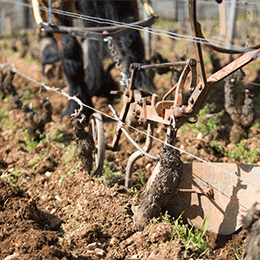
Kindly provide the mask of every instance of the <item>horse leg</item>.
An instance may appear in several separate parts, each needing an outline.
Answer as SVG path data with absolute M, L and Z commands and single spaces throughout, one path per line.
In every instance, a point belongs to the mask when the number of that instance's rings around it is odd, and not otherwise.
M 42 75 L 46 76 L 45 75 L 45 68 L 47 64 L 53 64 L 61 59 L 60 58 L 60 57 L 57 43 L 55 39 L 52 35 L 48 35 L 44 36 L 41 36 L 39 40 L 40 51 L 41 55 L 42 69 Z
M 88 87 L 88 93 L 92 96 L 103 96 L 108 98 L 111 100 L 113 99 L 113 95 L 111 95 L 109 91 L 118 89 L 118 86 L 113 79 L 109 72 L 103 68 L 103 63 L 104 55 L 106 51 L 104 47 L 104 43 L 92 40 L 85 39 L 82 43 L 82 45 L 84 60 L 86 76 L 86 80 Z
M 84 79 L 85 75 L 83 66 L 82 51 L 81 47 L 76 38 L 68 35 L 62 35 L 63 44 L 62 45 L 62 63 L 67 82 L 69 86 L 69 96 L 75 96 L 81 100 L 85 104 L 89 106 L 93 107 L 92 100 L 91 102 L 91 97 L 88 93 L 87 85 Z M 75 110 L 79 108 L 79 105 L 73 100 L 69 100 L 66 110 L 62 113 L 61 117 L 68 115 L 70 115 L 75 112 Z M 86 116 L 88 120 L 92 112 L 89 108 L 83 107 L 83 112 Z

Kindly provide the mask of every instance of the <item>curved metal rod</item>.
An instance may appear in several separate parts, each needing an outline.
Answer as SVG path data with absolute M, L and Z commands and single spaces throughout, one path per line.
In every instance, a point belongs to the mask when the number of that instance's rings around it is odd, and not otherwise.
M 155 16 L 154 10 L 153 9 L 147 0 L 140 0 L 142 3 L 144 8 L 148 15 L 149 16 Z
M 110 104 L 108 105 L 112 112 L 116 120 L 117 120 L 121 130 L 126 136 L 133 145 L 140 151 L 142 155 L 154 160 L 158 160 L 158 158 L 149 154 L 141 147 L 135 142 L 125 129 L 124 126 L 124 124 L 117 115 L 116 112 L 113 107 Z
M 200 78 L 201 76 L 203 86 L 207 85 L 207 81 L 204 63 L 201 45 L 202 44 L 198 41 L 195 42 L 196 56 L 199 64 Z M 199 37 L 200 30 L 199 29 L 197 25 L 196 5 L 196 0 L 189 0 L 189 9 L 191 25 L 193 33 L 196 38 Z
M 174 107 L 178 107 L 182 105 L 182 92 L 184 84 L 186 80 L 187 76 L 190 71 L 190 68 L 188 64 L 187 64 L 183 70 L 177 84 L 177 87 L 175 92 Z
M 166 101 L 167 97 L 171 94 L 173 93 L 173 92 L 177 87 L 178 83 L 177 83 L 163 96 L 162 101 Z
M 43 20 L 40 13 L 39 4 L 38 0 L 32 0 L 33 12 L 36 23 L 39 25 L 44 22 L 43 21 Z
M 238 54 L 247 52 L 251 51 L 255 49 L 259 49 L 260 48 L 260 44 L 247 48 L 245 48 L 242 50 L 235 50 L 223 48 L 213 45 L 206 40 L 204 36 L 201 27 L 201 25 L 198 21 L 197 24 L 199 36 L 202 40 L 200 41 L 204 43 L 206 47 L 217 52 L 228 54 Z
M 143 154 L 138 150 L 131 155 L 128 160 L 126 170 L 125 187 L 128 188 L 130 183 L 131 183 L 132 169 L 134 164 L 136 160 L 143 156 Z M 154 140 L 150 137 L 153 135 L 154 129 L 154 124 L 152 123 L 148 123 L 147 134 L 145 145 L 143 148 L 147 153 L 151 150 L 152 146 L 152 141 Z M 158 158 L 157 159 L 158 161 Z
M 49 33 L 54 33 L 69 34 L 73 36 L 77 36 L 85 38 L 87 38 L 95 40 L 102 40 L 107 37 L 112 36 L 110 37 L 116 38 L 121 37 L 132 32 L 136 30 L 135 26 L 139 26 L 146 27 L 152 25 L 158 17 L 151 17 L 146 20 L 144 20 L 124 25 L 115 26 L 103 27 L 98 27 L 80 28 L 61 26 L 49 25 L 51 24 L 41 21 L 43 22 L 36 22 L 41 26 L 42 30 L 43 30 Z M 105 31 L 109 32 L 105 34 L 102 33 Z

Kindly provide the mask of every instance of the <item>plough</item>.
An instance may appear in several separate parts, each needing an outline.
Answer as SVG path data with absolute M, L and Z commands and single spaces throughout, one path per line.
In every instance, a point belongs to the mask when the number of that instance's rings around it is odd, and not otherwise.
M 257 58 L 260 54 L 260 46 L 235 51 L 218 47 L 211 44 L 204 38 L 196 16 L 196 0 L 189 0 L 189 8 L 191 25 L 195 42 L 196 59 L 189 59 L 185 61 L 151 65 L 131 64 L 132 72 L 130 79 L 124 79 L 125 89 L 113 94 L 122 94 L 124 98 L 124 103 L 119 117 L 111 106 L 114 117 L 119 123 L 111 146 L 112 150 L 118 147 L 121 134 L 123 131 L 138 150 L 130 156 L 127 164 L 125 186 L 128 187 L 134 162 L 143 155 L 155 160 L 159 158 L 149 154 L 152 144 L 152 137 L 155 124 L 162 124 L 167 127 L 167 132 L 165 144 L 175 145 L 177 130 L 186 122 L 193 124 L 197 122 L 199 112 L 203 107 L 209 94 L 215 85 L 219 82 Z M 174 198 L 176 214 L 181 214 L 190 224 L 201 227 L 205 218 L 209 214 L 208 225 L 208 230 L 220 234 L 228 235 L 234 232 L 241 226 L 240 217 L 246 210 L 251 205 L 256 201 L 260 201 L 260 167 L 251 165 L 219 163 L 210 164 L 204 163 L 191 163 L 184 165 L 183 173 L 177 193 Z M 153 68 L 172 68 L 176 66 L 183 66 L 184 68 L 178 81 L 163 97 L 159 102 L 157 94 L 147 94 L 135 88 L 135 77 L 140 71 Z M 224 53 L 243 53 L 241 56 L 207 78 L 206 76 L 201 45 L 202 43 L 213 50 Z M 104 162 L 105 144 L 103 122 L 100 114 L 95 113 L 90 117 L 89 132 L 93 137 L 96 147 L 94 154 L 95 158 L 95 169 L 94 174 L 101 174 Z M 98 40 L 107 39 L 108 45 L 113 47 L 111 37 L 130 32 L 120 28 L 120 34 L 115 29 L 101 27 L 95 31 L 88 29 L 74 29 L 48 26 L 48 24 L 40 23 L 44 31 L 68 33 Z M 124 128 L 126 118 L 132 110 L 132 114 L 140 124 L 147 125 L 147 136 L 145 146 L 141 147 L 127 134 Z M 189 86 L 191 94 L 186 104 L 184 104 L 183 95 L 184 88 L 187 84 L 188 75 L 190 79 Z M 148 190 L 157 173 L 155 169 L 147 184 Z M 150 21 L 155 21 L 153 15 L 147 23 L 140 23 L 137 25 L 151 25 Z M 174 100 L 167 100 L 172 93 L 174 93 Z

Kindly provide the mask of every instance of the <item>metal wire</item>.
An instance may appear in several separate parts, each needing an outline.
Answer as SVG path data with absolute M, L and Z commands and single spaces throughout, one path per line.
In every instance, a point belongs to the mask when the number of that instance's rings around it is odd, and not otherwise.
M 66 16 L 83 20 L 87 20 L 101 24 L 118 25 L 128 28 L 132 28 L 141 31 L 146 31 L 147 33 L 147 29 L 143 27 L 139 26 L 134 26 L 129 24 L 102 18 L 88 16 L 75 13 L 71 12 L 64 11 L 56 9 L 52 9 L 52 12 Z M 202 44 L 206 44 L 203 41 L 204 39 L 197 37 L 170 32 L 166 30 L 157 29 L 153 28 L 149 28 L 149 33 L 160 36 L 162 36 L 174 39 L 174 40 L 178 40 L 194 42 L 198 42 Z M 209 45 L 217 44 L 221 46 L 226 46 L 226 43 L 224 41 L 220 41 L 211 39 L 206 39 L 209 43 Z M 242 46 L 231 45 L 230 48 L 231 50 L 238 51 L 246 52 L 249 50 L 248 49 Z M 14 4 L 16 4 L 24 6 L 29 8 L 33 8 L 30 4 L 20 3 L 15 2 Z M 48 11 L 48 8 L 44 7 L 40 7 L 41 10 Z M 0 2 L 2 2 L 11 3 L 6 0 L 0 0 Z M 246 4 L 250 4 L 248 1 Z M 255 3 L 250 3 L 253 4 Z
M 55 92 L 64 96 L 70 100 L 73 100 L 78 103 L 81 107 L 83 106 L 92 110 L 104 116 L 113 120 L 114 121 L 118 121 L 114 117 L 110 116 L 107 114 L 83 103 L 75 96 L 71 96 L 65 93 L 63 90 L 61 91 L 57 88 L 47 86 L 46 84 L 42 82 L 38 82 L 38 81 L 22 73 L 16 69 L 15 70 L 14 64 L 12 64 L 12 68 L 14 72 L 34 83 L 45 88 L 46 90 Z M 228 171 L 224 170 L 217 166 L 188 152 L 182 149 L 167 143 L 164 141 L 151 135 L 150 135 L 143 131 L 125 123 L 123 125 L 127 126 L 132 129 L 149 137 L 152 138 L 157 141 L 174 149 L 178 150 L 183 153 L 188 155 L 199 161 L 207 164 L 231 176 L 233 176 L 233 174 Z M 0 68 L 2 68 L 7 65 L 5 65 L 0 63 Z

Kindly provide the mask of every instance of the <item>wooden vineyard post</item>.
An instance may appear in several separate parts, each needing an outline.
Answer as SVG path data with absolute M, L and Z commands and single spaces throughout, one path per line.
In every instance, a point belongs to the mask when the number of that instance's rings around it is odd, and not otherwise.
M 226 18 L 226 8 L 224 0 L 219 6 L 219 12 L 220 28 L 220 33 L 221 37 L 225 38 L 227 33 Z
M 227 48 L 230 49 L 230 48 L 233 43 L 235 31 L 235 27 L 237 12 L 237 0 L 231 0 L 230 9 L 230 14 L 228 24 L 227 41 Z
M 144 37 L 145 47 L 145 51 L 146 59 L 149 60 L 150 60 L 151 56 L 151 36 L 149 28 L 151 27 L 146 27 L 146 30 L 144 32 Z M 148 14 L 146 10 L 144 8 L 144 20 L 148 19 Z M 151 1 L 149 0 L 148 1 L 148 2 L 151 6 Z

